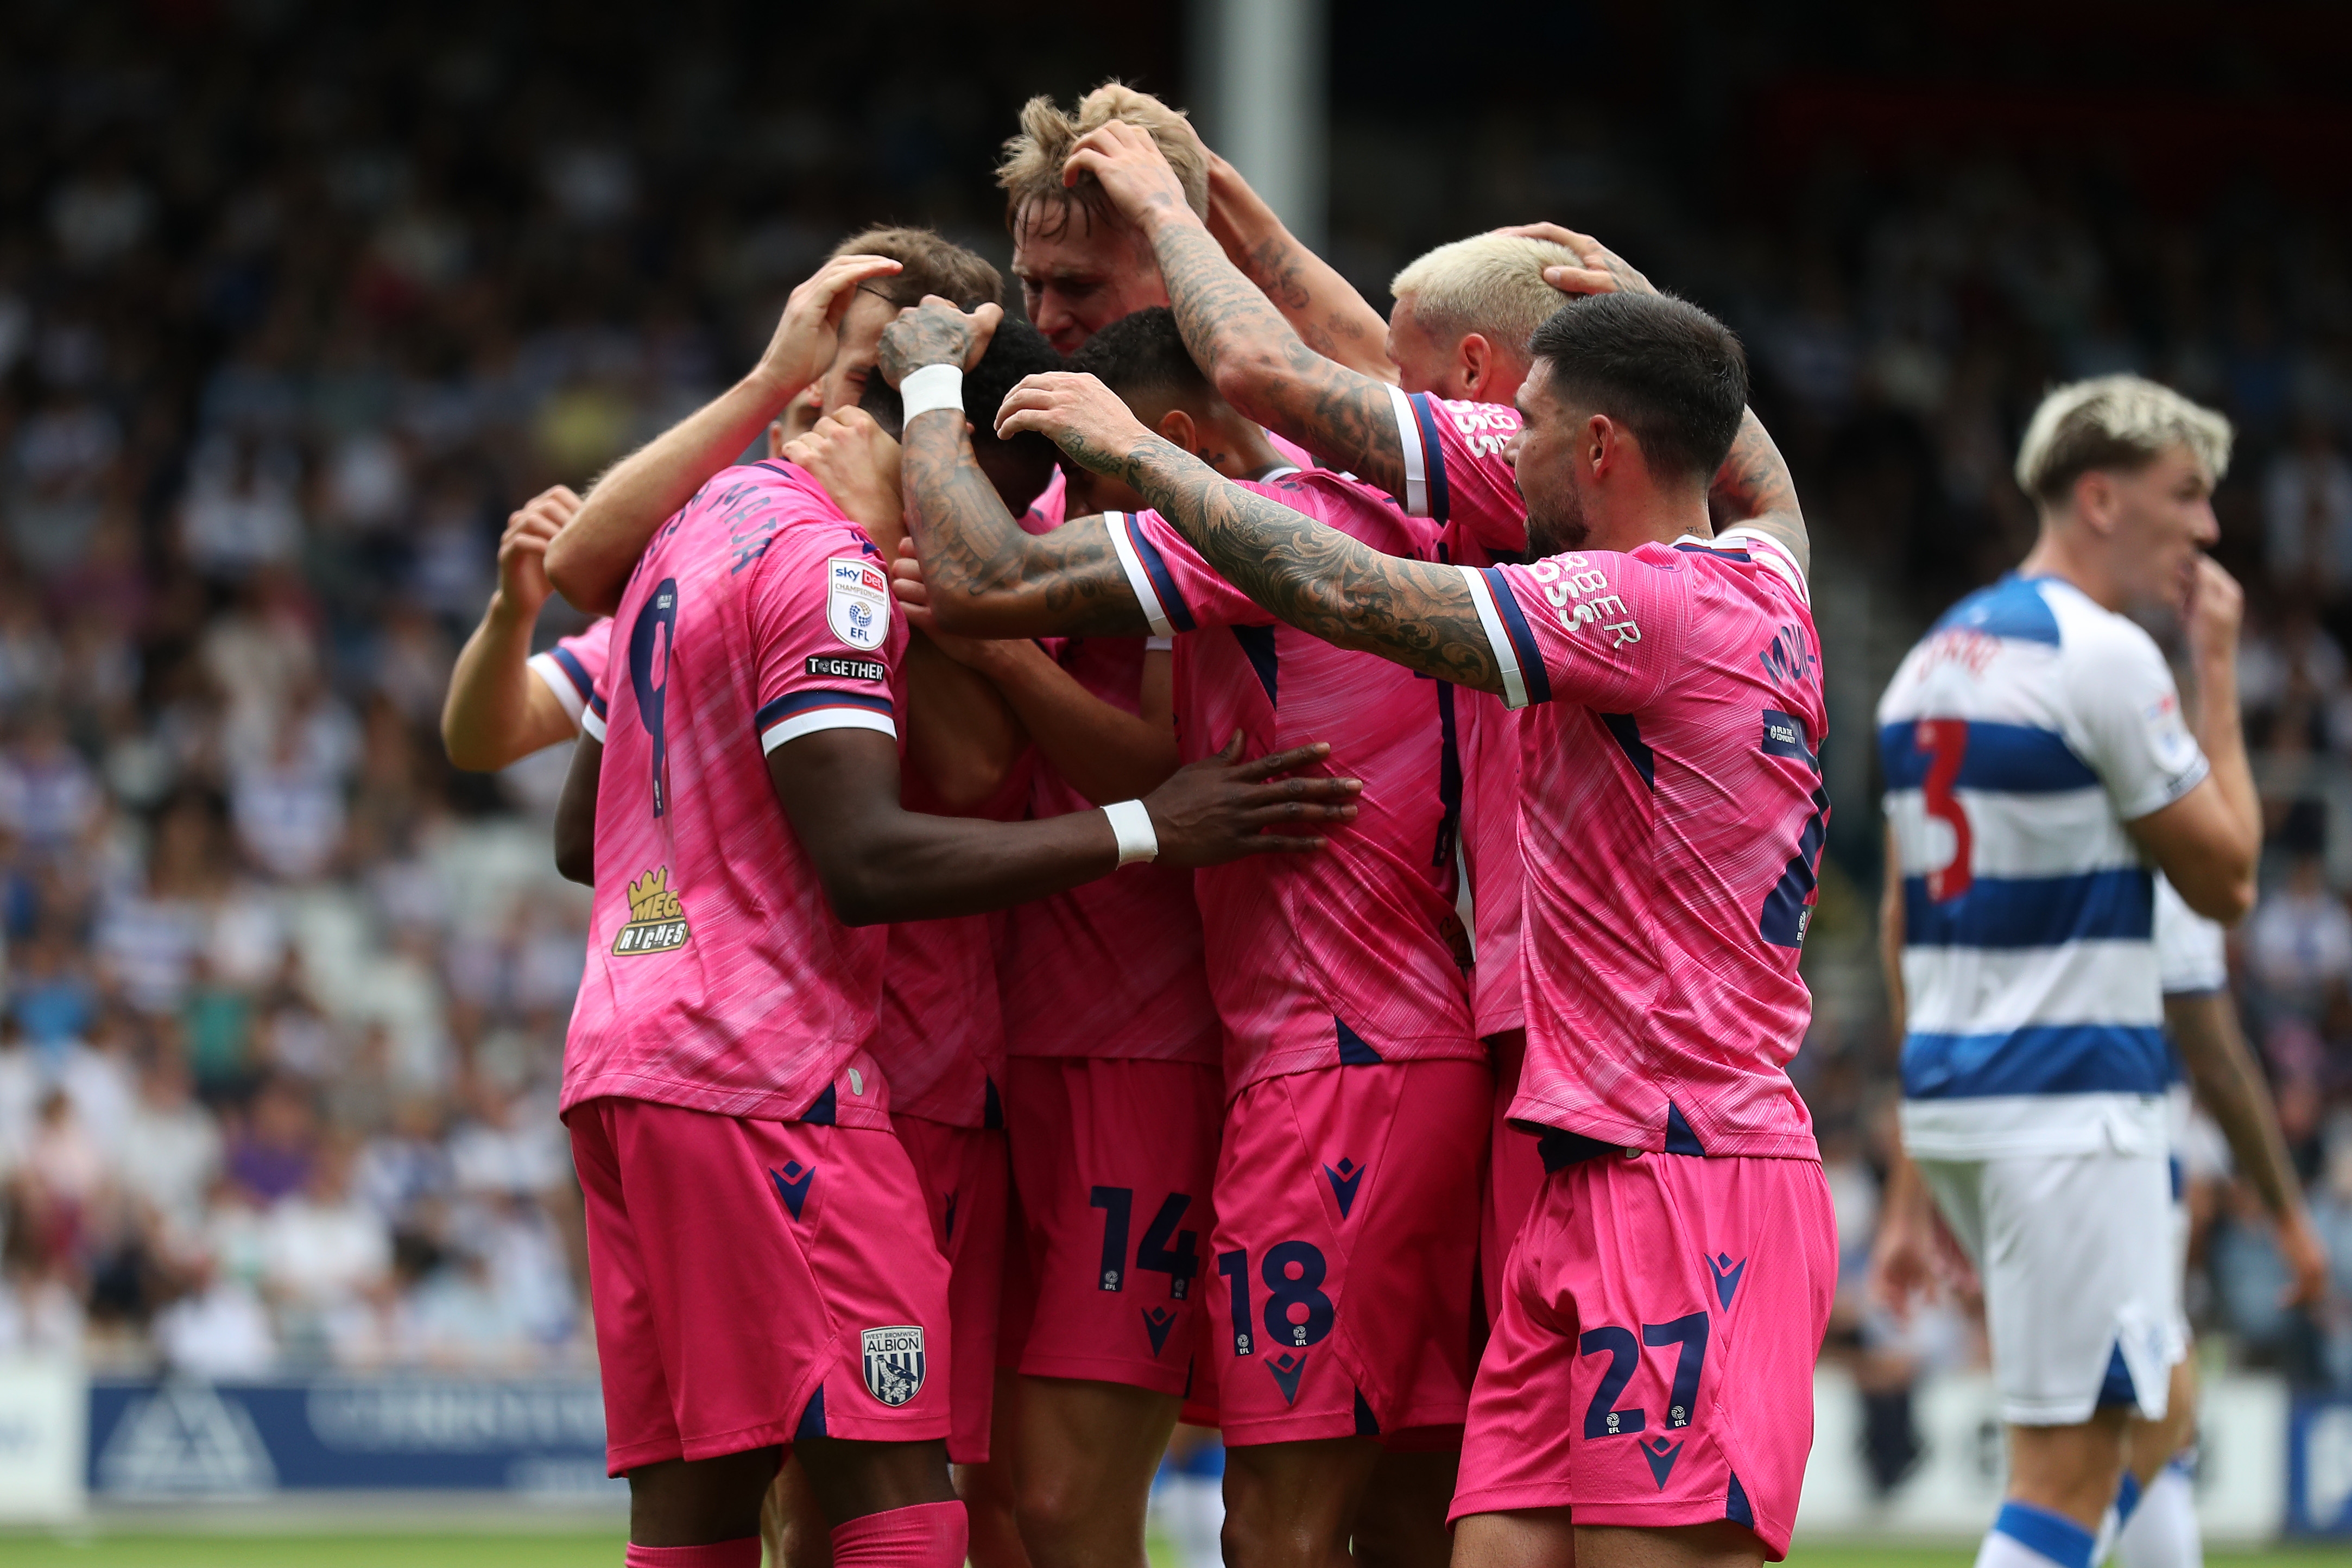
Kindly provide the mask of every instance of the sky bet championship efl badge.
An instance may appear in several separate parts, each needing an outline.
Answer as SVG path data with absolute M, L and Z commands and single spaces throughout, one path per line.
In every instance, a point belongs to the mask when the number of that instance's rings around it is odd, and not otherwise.
M 628 885 L 626 891 L 630 918 L 617 934 L 611 951 L 615 955 L 625 956 L 669 952 L 686 945 L 690 934 L 678 895 L 667 886 L 668 869 L 666 866 L 650 871 Z
M 862 1337 L 864 1379 L 870 1393 L 884 1405 L 893 1407 L 904 1405 L 920 1391 L 925 1373 L 924 1331 L 916 1325 L 865 1329 Z
M 849 557 L 830 559 L 827 563 L 827 616 L 829 627 L 840 641 L 862 651 L 880 647 L 887 636 L 891 598 L 886 574 L 875 560 Z

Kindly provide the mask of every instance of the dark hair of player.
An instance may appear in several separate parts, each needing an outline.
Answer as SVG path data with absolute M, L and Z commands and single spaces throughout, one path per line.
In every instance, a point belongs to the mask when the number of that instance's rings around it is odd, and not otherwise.
M 995 417 L 1011 388 L 1029 375 L 1065 369 L 1063 359 L 1033 325 L 1010 319 L 1001 321 L 977 364 L 964 375 L 961 390 L 964 411 L 971 425 L 974 455 L 1013 511 L 1021 511 L 1045 488 L 1059 454 L 1047 437 L 1031 430 L 1002 441 L 995 435 Z M 903 438 L 903 403 L 899 393 L 878 374 L 868 375 L 859 405 L 896 438 Z
M 1110 390 L 1131 403 L 1139 395 L 1153 395 L 1179 403 L 1197 405 L 1215 399 L 1213 386 L 1191 356 L 1170 307 L 1150 307 L 1132 313 L 1099 330 L 1069 361 L 1069 370 L 1096 376 Z
M 831 256 L 878 255 L 900 261 L 902 269 L 896 275 L 871 279 L 861 286 L 902 309 L 919 304 L 925 295 L 939 294 L 967 312 L 982 303 L 1003 303 L 1003 281 L 997 268 L 976 254 L 950 241 L 932 229 L 909 226 L 879 226 L 853 235 L 835 247 Z
M 1551 395 L 1571 405 L 1604 415 L 1630 427 L 1652 471 L 1661 477 L 1683 473 L 1709 480 L 1720 467 L 1741 425 L 1749 390 L 1745 354 L 1737 336 L 1710 313 L 1672 295 L 1614 292 L 1574 299 L 1534 331 L 1528 350 L 1538 371 L 1548 370 Z

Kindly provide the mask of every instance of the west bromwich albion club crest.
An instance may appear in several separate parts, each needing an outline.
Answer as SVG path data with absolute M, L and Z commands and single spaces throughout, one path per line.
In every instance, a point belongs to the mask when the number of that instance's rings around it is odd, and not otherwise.
M 862 1337 L 864 1379 L 870 1394 L 887 1406 L 903 1406 L 920 1391 L 925 1373 L 924 1330 L 917 1325 L 865 1329 Z
M 827 621 L 835 636 L 845 644 L 865 651 L 880 647 L 887 638 L 891 601 L 887 575 L 877 563 L 863 558 L 843 557 L 827 560 Z

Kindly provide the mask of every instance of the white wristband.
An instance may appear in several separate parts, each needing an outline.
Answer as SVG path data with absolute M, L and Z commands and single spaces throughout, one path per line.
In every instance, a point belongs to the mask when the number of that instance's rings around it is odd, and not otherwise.
M 923 366 L 905 375 L 900 385 L 904 423 L 910 424 L 918 416 L 940 409 L 953 409 L 961 416 L 964 410 L 961 389 L 964 373 L 960 366 L 943 363 Z
M 1130 799 L 1101 807 L 1113 828 L 1119 853 L 1119 865 L 1154 860 L 1160 848 L 1148 810 L 1139 799 Z

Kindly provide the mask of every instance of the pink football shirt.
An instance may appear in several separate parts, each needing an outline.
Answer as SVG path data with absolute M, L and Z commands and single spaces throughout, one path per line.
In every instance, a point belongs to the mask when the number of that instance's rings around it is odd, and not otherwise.
M 1138 863 L 1067 892 L 1018 906 L 1006 917 L 999 975 L 1008 1052 L 1013 1056 L 1150 1059 L 1215 1064 L 1220 1058 L 1218 1018 L 1202 966 L 1202 920 L 1194 898 L 1193 872 L 1152 863 Z M 1046 639 L 1045 646 L 1087 691 L 1129 712 L 1137 712 L 1146 639 L 1139 637 Z M 1091 803 L 1055 770 L 1040 762 L 1031 788 L 1028 815 L 1040 818 L 1091 808 Z
M 1188 761 L 1212 753 L 1239 729 L 1245 756 L 1324 740 L 1333 753 L 1316 772 L 1364 780 L 1360 816 L 1311 858 L 1249 858 L 1196 874 L 1211 982 L 1224 1025 L 1227 1095 L 1265 1078 L 1346 1063 L 1440 1058 L 1485 1059 L 1471 1024 L 1465 935 L 1454 905 L 1462 787 L 1455 689 L 1367 653 L 1346 651 L 1280 623 L 1223 579 L 1156 512 L 1106 514 L 1114 547 L 1155 631 L 1175 635 L 1179 750 Z M 1433 559 L 1436 532 L 1364 484 L 1321 470 L 1291 473 L 1246 487 L 1391 554 Z
M 889 930 L 878 1032 L 872 1048 L 888 1080 L 891 1112 L 969 1129 L 1003 1126 L 997 1087 L 1004 1078 L 1005 1036 L 997 978 L 994 934 L 1000 916 L 979 915 L 893 924 Z M 998 821 L 1018 820 L 1024 813 L 1032 785 L 1031 764 L 1025 755 L 994 800 L 966 815 Z M 944 806 L 910 771 L 902 785 L 902 802 L 908 810 L 946 815 Z
M 1521 560 L 1526 550 L 1524 505 L 1506 448 L 1522 423 L 1515 406 L 1445 400 L 1391 388 L 1407 479 L 1398 500 L 1411 514 L 1442 525 L 1444 558 L 1461 565 L 1482 566 Z M 1523 879 L 1518 848 L 1519 719 L 1489 692 L 1462 691 L 1457 698 L 1465 755 L 1465 786 L 1463 839 L 1476 959 L 1475 977 L 1475 1028 L 1483 1036 L 1525 1026 L 1518 960 Z
M 1818 644 L 1801 572 L 1780 546 L 1754 531 L 1733 530 L 1715 540 L 1646 544 L 1633 552 L 1572 552 L 1526 564 L 1463 569 L 1503 674 L 1507 702 L 1523 709 L 1520 842 L 1527 873 L 1522 960 L 1529 1041 L 1513 1121 L 1651 1151 L 1818 1158 L 1808 1110 L 1785 1073 L 1810 1022 L 1810 997 L 1797 972 L 1829 810 L 1817 757 L 1826 730 Z
M 612 623 L 609 617 L 597 619 L 581 632 L 559 639 L 551 647 L 530 658 L 527 666 L 554 694 L 577 730 L 587 704 L 592 700 L 605 672 Z
M 876 1036 L 887 931 L 841 925 L 772 790 L 764 753 L 816 730 L 857 727 L 896 736 L 894 691 L 906 630 L 895 616 L 878 550 L 803 470 L 780 461 L 722 470 L 658 531 L 633 574 L 616 616 L 604 712 L 591 706 L 583 724 L 604 742 L 594 836 L 597 875 L 586 970 L 567 1038 L 562 1106 L 609 1094 L 737 1116 L 887 1126 L 887 1100 L 878 1072 L 847 1099 L 831 1091 Z

